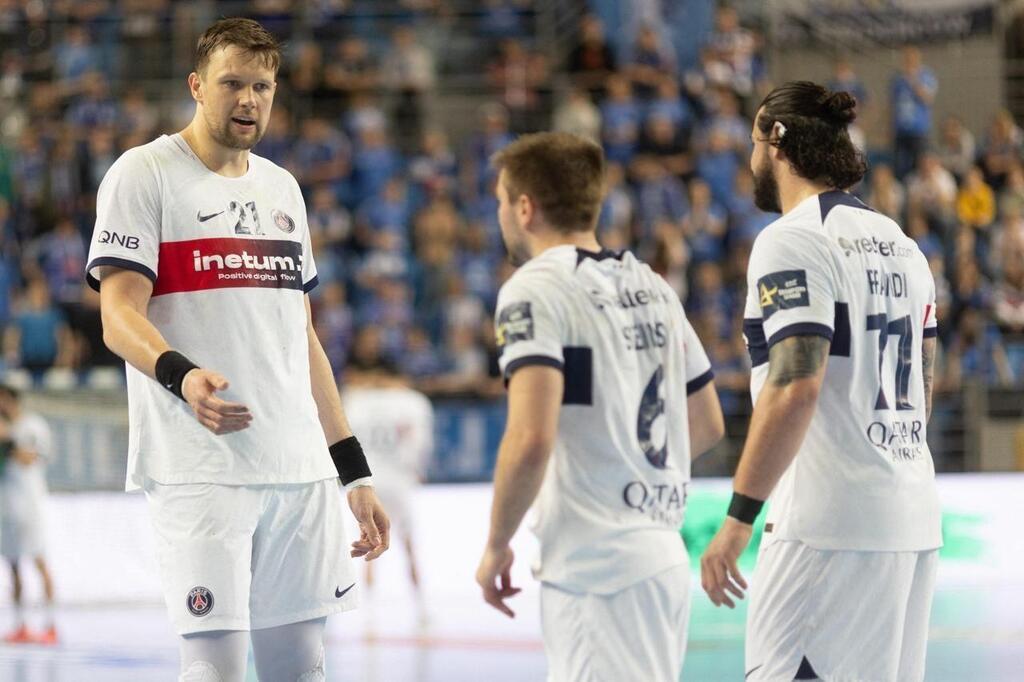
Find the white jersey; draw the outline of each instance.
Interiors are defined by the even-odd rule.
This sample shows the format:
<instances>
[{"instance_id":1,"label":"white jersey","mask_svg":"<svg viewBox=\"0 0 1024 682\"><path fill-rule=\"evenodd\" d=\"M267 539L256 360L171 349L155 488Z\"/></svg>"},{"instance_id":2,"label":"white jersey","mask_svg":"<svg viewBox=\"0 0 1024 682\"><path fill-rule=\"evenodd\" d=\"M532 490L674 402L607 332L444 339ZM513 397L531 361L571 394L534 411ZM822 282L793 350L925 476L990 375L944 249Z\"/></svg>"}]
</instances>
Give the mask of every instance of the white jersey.
<instances>
[{"instance_id":1,"label":"white jersey","mask_svg":"<svg viewBox=\"0 0 1024 682\"><path fill-rule=\"evenodd\" d=\"M129 405L129 450L127 489L137 489L146 477L163 484L208 483L239 485L311 482L336 476L311 392L304 296L317 282L303 200L297 183L287 171L252 153L246 175L234 179L210 172L177 133L125 152L106 173L97 196L97 219L87 267L88 281L98 290L101 265L137 271L154 282L147 317L172 347L202 367L221 372L231 384L221 396L246 404L254 416L249 428L229 435L213 435L197 421L190 407L135 368L127 366Z\"/></svg>"},{"instance_id":2,"label":"white jersey","mask_svg":"<svg viewBox=\"0 0 1024 682\"><path fill-rule=\"evenodd\" d=\"M12 513L33 515L44 501L47 493L46 476L47 462L53 458L51 431L45 420L37 414L29 412L23 412L10 426L10 438L15 448L34 452L38 457L30 464L21 464L14 459L13 453L9 455L3 469L2 486L0 492L5 513Z\"/></svg>"},{"instance_id":3,"label":"white jersey","mask_svg":"<svg viewBox=\"0 0 1024 682\"><path fill-rule=\"evenodd\" d=\"M799 540L814 548L874 551L917 551L941 547L940 515L932 458L926 439L926 411L922 364L922 339L936 334L934 281L924 256L893 220L875 212L847 193L835 191L809 197L758 236L749 259L744 331L753 365L751 387L755 404L767 377L769 348L790 335L815 334L831 340L830 357L813 419L796 457L774 490L766 520L777 538Z\"/></svg>"},{"instance_id":4,"label":"white jersey","mask_svg":"<svg viewBox=\"0 0 1024 682\"><path fill-rule=\"evenodd\" d=\"M404 488L413 486L421 480L433 448L433 409L428 398L415 390L400 387L386 388L357 387L345 391L343 397L344 410L353 432L359 439L374 475L375 485L382 488Z\"/></svg>"},{"instance_id":5,"label":"white jersey","mask_svg":"<svg viewBox=\"0 0 1024 682\"><path fill-rule=\"evenodd\" d=\"M538 579L571 591L610 594L688 560L680 535L690 471L690 447L687 423L687 395L711 381L710 363L669 284L631 254L593 253L565 245L546 250L519 269L499 291L496 322L501 368L506 378L525 365L545 365L558 368L564 373L564 391L555 446L535 507L533 529L540 541L540 555L533 572Z\"/></svg>"}]
</instances>

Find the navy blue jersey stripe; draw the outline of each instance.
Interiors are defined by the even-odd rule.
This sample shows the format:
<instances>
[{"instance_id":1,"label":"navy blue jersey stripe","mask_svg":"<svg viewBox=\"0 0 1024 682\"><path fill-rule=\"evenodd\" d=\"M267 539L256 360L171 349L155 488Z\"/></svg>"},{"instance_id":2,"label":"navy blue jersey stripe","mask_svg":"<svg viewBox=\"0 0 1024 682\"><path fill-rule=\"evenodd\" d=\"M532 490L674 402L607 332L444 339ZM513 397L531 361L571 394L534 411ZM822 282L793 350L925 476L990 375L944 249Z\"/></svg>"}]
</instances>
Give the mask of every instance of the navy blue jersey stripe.
<instances>
[{"instance_id":1,"label":"navy blue jersey stripe","mask_svg":"<svg viewBox=\"0 0 1024 682\"><path fill-rule=\"evenodd\" d=\"M747 340L748 352L750 356L752 366L755 367L768 362L768 347L765 336L762 319L758 318L746 318L743 322L743 333Z\"/></svg>"},{"instance_id":2,"label":"navy blue jersey stripe","mask_svg":"<svg viewBox=\"0 0 1024 682\"><path fill-rule=\"evenodd\" d=\"M94 277L91 272L94 268L104 266L110 266L135 271L145 276L153 282L157 280L157 274L144 264L128 259L111 256L96 257L87 265L86 272L86 278L87 282L92 289L98 292L100 291L100 280Z\"/></svg>"},{"instance_id":3,"label":"navy blue jersey stripe","mask_svg":"<svg viewBox=\"0 0 1024 682\"><path fill-rule=\"evenodd\" d=\"M303 289L304 293L308 293L312 290L319 284L318 275L314 275L312 279L307 282L303 284Z\"/></svg>"},{"instance_id":4,"label":"navy blue jersey stripe","mask_svg":"<svg viewBox=\"0 0 1024 682\"><path fill-rule=\"evenodd\" d=\"M686 383L686 391L688 396L698 391L714 379L713 371L710 369L704 373Z\"/></svg>"},{"instance_id":5,"label":"navy blue jersey stripe","mask_svg":"<svg viewBox=\"0 0 1024 682\"><path fill-rule=\"evenodd\" d=\"M565 377L563 398L562 405L593 405L593 352L591 347L563 347L563 356L565 361L564 372Z\"/></svg>"},{"instance_id":6,"label":"navy blue jersey stripe","mask_svg":"<svg viewBox=\"0 0 1024 682\"><path fill-rule=\"evenodd\" d=\"M875 211L854 196L846 192L838 190L834 190L823 193L819 195L819 200L821 219L823 224L827 216L835 206L847 206L863 210Z\"/></svg>"},{"instance_id":7,"label":"navy blue jersey stripe","mask_svg":"<svg viewBox=\"0 0 1024 682\"><path fill-rule=\"evenodd\" d=\"M792 336L803 335L811 335L823 337L831 341L833 337L833 330L826 325L817 323L803 322L792 324L782 328L773 334L768 340L767 345L769 349L777 343Z\"/></svg>"}]
</instances>

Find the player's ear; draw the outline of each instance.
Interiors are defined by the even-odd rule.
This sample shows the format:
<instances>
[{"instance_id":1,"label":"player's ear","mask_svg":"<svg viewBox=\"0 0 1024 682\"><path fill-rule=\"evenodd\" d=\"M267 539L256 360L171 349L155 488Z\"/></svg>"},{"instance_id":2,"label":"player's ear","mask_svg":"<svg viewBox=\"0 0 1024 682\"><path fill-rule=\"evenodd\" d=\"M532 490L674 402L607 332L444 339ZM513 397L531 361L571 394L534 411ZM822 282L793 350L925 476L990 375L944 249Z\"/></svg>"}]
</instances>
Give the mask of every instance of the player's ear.
<instances>
[{"instance_id":1,"label":"player's ear","mask_svg":"<svg viewBox=\"0 0 1024 682\"><path fill-rule=\"evenodd\" d=\"M519 220L520 225L525 226L530 224L535 214L535 205L528 195L524 194L520 194L516 202L516 210Z\"/></svg>"},{"instance_id":2,"label":"player's ear","mask_svg":"<svg viewBox=\"0 0 1024 682\"><path fill-rule=\"evenodd\" d=\"M201 102L203 98L201 78L197 72L193 71L188 76L188 82L190 93L196 102Z\"/></svg>"}]
</instances>

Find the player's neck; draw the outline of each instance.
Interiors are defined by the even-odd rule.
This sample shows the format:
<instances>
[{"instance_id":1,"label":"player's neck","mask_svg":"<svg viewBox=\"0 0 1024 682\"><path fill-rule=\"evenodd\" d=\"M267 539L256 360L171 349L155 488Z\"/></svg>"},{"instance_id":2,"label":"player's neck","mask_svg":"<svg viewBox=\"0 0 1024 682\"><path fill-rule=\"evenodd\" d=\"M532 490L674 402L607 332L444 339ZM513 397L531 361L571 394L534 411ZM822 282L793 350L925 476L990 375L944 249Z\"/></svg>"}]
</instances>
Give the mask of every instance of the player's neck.
<instances>
[{"instance_id":1,"label":"player's neck","mask_svg":"<svg viewBox=\"0 0 1024 682\"><path fill-rule=\"evenodd\" d=\"M247 173L249 161L249 150L242 150L225 148L214 140L206 127L194 119L180 134L196 156L208 169L217 174L232 178L241 177Z\"/></svg>"},{"instance_id":2,"label":"player's neck","mask_svg":"<svg viewBox=\"0 0 1024 682\"><path fill-rule=\"evenodd\" d=\"M797 176L778 177L780 203L783 215L788 213L807 198L833 189L825 184L812 182Z\"/></svg>"},{"instance_id":3,"label":"player's neck","mask_svg":"<svg viewBox=\"0 0 1024 682\"><path fill-rule=\"evenodd\" d=\"M595 232L590 230L568 233L564 233L551 230L535 235L531 244L531 257L534 257L553 247L567 245L593 252L599 252L602 248L596 237Z\"/></svg>"}]
</instances>

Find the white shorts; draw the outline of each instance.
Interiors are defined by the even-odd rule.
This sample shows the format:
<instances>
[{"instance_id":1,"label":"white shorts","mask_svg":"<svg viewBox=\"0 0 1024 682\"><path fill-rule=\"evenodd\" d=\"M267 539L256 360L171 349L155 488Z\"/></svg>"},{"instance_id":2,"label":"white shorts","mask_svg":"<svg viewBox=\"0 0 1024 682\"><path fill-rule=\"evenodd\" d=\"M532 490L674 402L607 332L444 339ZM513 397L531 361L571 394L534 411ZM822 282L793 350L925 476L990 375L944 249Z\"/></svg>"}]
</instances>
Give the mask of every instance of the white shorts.
<instances>
[{"instance_id":1,"label":"white shorts","mask_svg":"<svg viewBox=\"0 0 1024 682\"><path fill-rule=\"evenodd\" d=\"M761 545L753 577L746 631L746 682L791 682L795 679L820 679L829 682L920 682L924 677L928 627L939 551L905 552L826 551L813 549L798 541L769 541Z\"/></svg>"},{"instance_id":2,"label":"white shorts","mask_svg":"<svg viewBox=\"0 0 1024 682\"><path fill-rule=\"evenodd\" d=\"M45 519L43 515L42 505L33 505L23 508L10 508L5 504L5 508L0 517L0 554L7 560L12 563L21 558L35 558L44 556L45 534Z\"/></svg>"},{"instance_id":3,"label":"white shorts","mask_svg":"<svg viewBox=\"0 0 1024 682\"><path fill-rule=\"evenodd\" d=\"M342 513L342 495L336 478L304 484L252 486L231 486L212 484L163 485L147 480L144 487L149 504L166 604L176 631L181 635L203 631L261 629L318 618L357 607L355 572L351 562Z\"/></svg>"},{"instance_id":4,"label":"white shorts","mask_svg":"<svg viewBox=\"0 0 1024 682\"><path fill-rule=\"evenodd\" d=\"M610 595L567 592L544 582L541 589L541 612L543 636L549 669L548 682L623 682L629 680L642 680L646 682L679 682L686 646L689 611L690 572L687 563L672 568Z\"/></svg>"}]
</instances>

